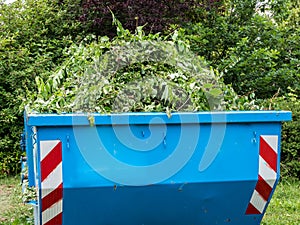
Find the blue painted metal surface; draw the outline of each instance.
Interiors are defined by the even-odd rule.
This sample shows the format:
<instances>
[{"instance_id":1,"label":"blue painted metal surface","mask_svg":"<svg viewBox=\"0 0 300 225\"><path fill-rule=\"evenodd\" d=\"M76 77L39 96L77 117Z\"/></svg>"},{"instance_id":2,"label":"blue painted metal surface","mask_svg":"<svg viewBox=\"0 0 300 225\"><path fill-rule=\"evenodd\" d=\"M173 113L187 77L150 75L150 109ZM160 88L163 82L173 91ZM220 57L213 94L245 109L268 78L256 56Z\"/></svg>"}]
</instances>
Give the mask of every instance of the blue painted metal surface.
<instances>
[{"instance_id":1,"label":"blue painted metal surface","mask_svg":"<svg viewBox=\"0 0 300 225\"><path fill-rule=\"evenodd\" d=\"M33 131L33 126L29 125L27 121L27 116L25 111L24 113L24 131L23 135L25 139L26 143L25 142L25 147L27 159L28 175L28 183L30 187L35 186L35 184L34 161L33 146L35 143L36 139L35 135Z\"/></svg>"},{"instance_id":2,"label":"blue painted metal surface","mask_svg":"<svg viewBox=\"0 0 300 225\"><path fill-rule=\"evenodd\" d=\"M115 114L72 114L64 113L59 115L53 114L42 114L36 113L25 116L26 123L30 126L61 126L84 125L89 125L90 123L88 117L93 115L95 119L94 125L110 125L113 117L114 124L127 124L129 116L131 123L136 124L147 124L154 118L161 117L167 124L181 123L181 119L186 123L195 123L195 116L200 123L236 122L240 123L243 122L278 122L292 119L291 118L291 113L287 111L231 111L229 112L212 112L190 113L173 113L171 118L168 118L167 113L137 113ZM155 121L151 122L155 124Z\"/></svg>"},{"instance_id":3,"label":"blue painted metal surface","mask_svg":"<svg viewBox=\"0 0 300 225\"><path fill-rule=\"evenodd\" d=\"M137 113L105 115L94 114L90 115L68 114L33 114L25 115L26 147L29 170L29 176L33 176L40 180L39 145L37 147L37 155L34 160L32 139L29 134L32 126L36 128L37 136L37 143L46 140L60 140L62 144L63 198L63 225L85 224L100 225L143 225L165 224L180 225L210 225L214 224L251 225L259 225L264 213L249 215L245 213L258 180L259 166L259 136L264 135L279 136L277 184L279 176L280 140L281 122L291 120L291 113L284 111L249 111L247 112L228 112L174 113L170 119L163 113ZM33 168L35 159L37 166L36 173ZM32 183L35 178L28 178ZM40 198L37 204L41 204Z\"/></svg>"}]
</instances>

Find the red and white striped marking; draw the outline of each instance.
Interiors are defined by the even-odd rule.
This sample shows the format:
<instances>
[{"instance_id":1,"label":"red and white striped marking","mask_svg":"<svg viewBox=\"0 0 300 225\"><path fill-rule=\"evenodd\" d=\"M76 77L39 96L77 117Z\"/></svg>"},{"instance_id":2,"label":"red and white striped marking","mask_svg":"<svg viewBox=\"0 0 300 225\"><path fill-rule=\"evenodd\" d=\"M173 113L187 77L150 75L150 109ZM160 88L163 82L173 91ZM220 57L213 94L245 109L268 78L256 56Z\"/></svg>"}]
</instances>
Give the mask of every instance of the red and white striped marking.
<instances>
[{"instance_id":1,"label":"red and white striped marking","mask_svg":"<svg viewBox=\"0 0 300 225\"><path fill-rule=\"evenodd\" d=\"M259 164L259 168L258 181L256 185L255 189L250 200L250 202L246 211L246 214L262 214L266 206L270 196L275 184L277 176L277 172L278 164L277 166L278 154L278 135L261 135L260 138L260 147Z\"/></svg>"},{"instance_id":2,"label":"red and white striped marking","mask_svg":"<svg viewBox=\"0 0 300 225\"><path fill-rule=\"evenodd\" d=\"M63 191L62 168L62 145L61 141L57 140L50 140L48 141L40 141L40 149L41 159L40 163L41 173L41 209L42 215L41 217L42 225L62 225L62 209Z\"/></svg>"}]
</instances>

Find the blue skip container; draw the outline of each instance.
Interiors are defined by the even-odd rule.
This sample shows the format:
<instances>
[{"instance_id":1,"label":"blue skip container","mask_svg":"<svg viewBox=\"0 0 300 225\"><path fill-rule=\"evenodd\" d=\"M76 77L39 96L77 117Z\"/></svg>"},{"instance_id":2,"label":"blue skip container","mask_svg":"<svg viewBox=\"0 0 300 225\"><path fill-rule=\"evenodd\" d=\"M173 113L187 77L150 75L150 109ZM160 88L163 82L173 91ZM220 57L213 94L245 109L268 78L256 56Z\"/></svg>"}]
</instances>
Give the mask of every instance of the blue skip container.
<instances>
[{"instance_id":1,"label":"blue skip container","mask_svg":"<svg viewBox=\"0 0 300 225\"><path fill-rule=\"evenodd\" d=\"M259 225L262 219L279 179L281 122L291 120L291 112L283 111L238 111L236 112L219 112L173 113L170 118L164 113L131 113L104 115L98 114L25 114L25 136L29 185L37 187L38 195L35 204L35 224L40 225L187 225L226 225Z\"/></svg>"}]
</instances>

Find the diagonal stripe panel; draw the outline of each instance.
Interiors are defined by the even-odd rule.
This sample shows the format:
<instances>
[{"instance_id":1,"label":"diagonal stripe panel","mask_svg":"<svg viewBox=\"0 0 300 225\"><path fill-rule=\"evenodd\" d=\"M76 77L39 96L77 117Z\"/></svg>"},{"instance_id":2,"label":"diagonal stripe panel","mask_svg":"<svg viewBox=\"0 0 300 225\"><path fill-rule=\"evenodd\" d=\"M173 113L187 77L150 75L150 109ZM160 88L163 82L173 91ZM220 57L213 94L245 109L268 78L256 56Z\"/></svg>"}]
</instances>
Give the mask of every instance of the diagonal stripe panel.
<instances>
[{"instance_id":1,"label":"diagonal stripe panel","mask_svg":"<svg viewBox=\"0 0 300 225\"><path fill-rule=\"evenodd\" d=\"M272 187L275 185L277 174L272 168L270 168L263 158L259 156L259 174L262 178L263 179Z\"/></svg>"},{"instance_id":2,"label":"diagonal stripe panel","mask_svg":"<svg viewBox=\"0 0 300 225\"><path fill-rule=\"evenodd\" d=\"M263 211L266 205L267 201L263 199L261 195L255 190L254 191L254 192L250 201L250 202L260 213L260 215Z\"/></svg>"},{"instance_id":3,"label":"diagonal stripe panel","mask_svg":"<svg viewBox=\"0 0 300 225\"><path fill-rule=\"evenodd\" d=\"M260 137L260 155L268 164L274 171L277 171L277 154L266 141L263 137Z\"/></svg>"},{"instance_id":4,"label":"diagonal stripe panel","mask_svg":"<svg viewBox=\"0 0 300 225\"><path fill-rule=\"evenodd\" d=\"M246 211L246 214L261 214L260 211L258 211L250 202L249 205Z\"/></svg>"},{"instance_id":5,"label":"diagonal stripe panel","mask_svg":"<svg viewBox=\"0 0 300 225\"><path fill-rule=\"evenodd\" d=\"M46 210L42 212L42 223L43 225L47 224L52 225L62 225L62 223L57 223L61 220L57 221L58 218L57 217L61 214L62 216L62 200L60 200L60 201L56 203Z\"/></svg>"},{"instance_id":6,"label":"diagonal stripe panel","mask_svg":"<svg viewBox=\"0 0 300 225\"><path fill-rule=\"evenodd\" d=\"M61 152L62 146L61 142L58 142L56 146L44 157L46 158L41 159L41 181L43 182L46 178L58 165L62 160L62 156Z\"/></svg>"},{"instance_id":7,"label":"diagonal stripe panel","mask_svg":"<svg viewBox=\"0 0 300 225\"><path fill-rule=\"evenodd\" d=\"M275 184L277 178L277 174L278 148L278 135L261 135L260 138L259 154L258 173L258 180L252 195L248 206L246 210L246 214L262 214L266 207L268 201L270 197Z\"/></svg>"},{"instance_id":8,"label":"diagonal stripe panel","mask_svg":"<svg viewBox=\"0 0 300 225\"><path fill-rule=\"evenodd\" d=\"M46 223L42 224L45 225L62 225L62 213L59 214L50 220Z\"/></svg>"},{"instance_id":9,"label":"diagonal stripe panel","mask_svg":"<svg viewBox=\"0 0 300 225\"><path fill-rule=\"evenodd\" d=\"M49 194L44 197L43 196L42 203L42 211L44 211L50 207L57 202L61 200L63 196L61 195L63 194L62 191L62 184L60 184L59 187L53 190Z\"/></svg>"},{"instance_id":10,"label":"diagonal stripe panel","mask_svg":"<svg viewBox=\"0 0 300 225\"><path fill-rule=\"evenodd\" d=\"M268 144L271 148L273 150L277 153L276 154L278 153L278 136L276 135L261 135L261 139L262 137Z\"/></svg>"},{"instance_id":11,"label":"diagonal stripe panel","mask_svg":"<svg viewBox=\"0 0 300 225\"><path fill-rule=\"evenodd\" d=\"M41 160L40 164L41 172L41 212L42 210L41 223L43 225L62 225L63 197L63 190L62 167L62 145L61 141L54 140L52 141L41 141L40 144Z\"/></svg>"},{"instance_id":12,"label":"diagonal stripe panel","mask_svg":"<svg viewBox=\"0 0 300 225\"><path fill-rule=\"evenodd\" d=\"M259 176L259 179L255 189L256 189L259 194L260 192L260 194L264 199L265 200L267 201L272 191L272 187L263 179L261 178L263 177Z\"/></svg>"},{"instance_id":13,"label":"diagonal stripe panel","mask_svg":"<svg viewBox=\"0 0 300 225\"><path fill-rule=\"evenodd\" d=\"M42 198L49 194L49 193L55 189L57 189L62 182L62 163L60 163L49 175L48 177L52 179L48 179L46 178L42 183L42 191L41 189Z\"/></svg>"},{"instance_id":14,"label":"diagonal stripe panel","mask_svg":"<svg viewBox=\"0 0 300 225\"><path fill-rule=\"evenodd\" d=\"M46 141L42 141L40 142L41 152L41 159L45 158L48 154L60 141L58 140L52 140L48 141L44 140Z\"/></svg>"}]
</instances>

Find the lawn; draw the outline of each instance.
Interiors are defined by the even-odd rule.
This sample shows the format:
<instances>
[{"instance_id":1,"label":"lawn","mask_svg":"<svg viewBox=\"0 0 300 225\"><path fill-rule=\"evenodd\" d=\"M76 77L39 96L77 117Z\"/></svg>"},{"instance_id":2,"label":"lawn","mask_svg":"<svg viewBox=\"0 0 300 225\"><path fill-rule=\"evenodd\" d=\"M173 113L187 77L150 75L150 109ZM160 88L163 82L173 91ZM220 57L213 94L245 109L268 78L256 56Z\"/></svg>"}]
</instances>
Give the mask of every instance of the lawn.
<instances>
[{"instance_id":1,"label":"lawn","mask_svg":"<svg viewBox=\"0 0 300 225\"><path fill-rule=\"evenodd\" d=\"M262 222L262 225L300 225L300 181L290 180L285 180L279 183L272 199Z\"/></svg>"},{"instance_id":2,"label":"lawn","mask_svg":"<svg viewBox=\"0 0 300 225\"><path fill-rule=\"evenodd\" d=\"M278 186L272 199L261 225L300 225L300 181L289 179L281 182ZM20 180L17 178L8 178L4 179L0 179L0 225L20 225L18 224L26 225L33 224L32 211L31 207L22 203L21 196L21 187L19 184Z\"/></svg>"},{"instance_id":3,"label":"lawn","mask_svg":"<svg viewBox=\"0 0 300 225\"><path fill-rule=\"evenodd\" d=\"M11 178L0 179L0 225L22 225L33 224L33 220L32 216L33 214L32 207L28 205L22 203L21 189L20 182L20 177L9 177Z\"/></svg>"}]
</instances>

